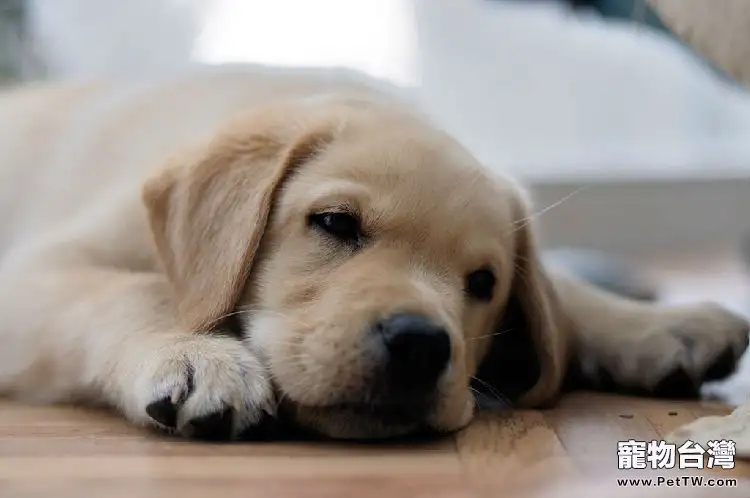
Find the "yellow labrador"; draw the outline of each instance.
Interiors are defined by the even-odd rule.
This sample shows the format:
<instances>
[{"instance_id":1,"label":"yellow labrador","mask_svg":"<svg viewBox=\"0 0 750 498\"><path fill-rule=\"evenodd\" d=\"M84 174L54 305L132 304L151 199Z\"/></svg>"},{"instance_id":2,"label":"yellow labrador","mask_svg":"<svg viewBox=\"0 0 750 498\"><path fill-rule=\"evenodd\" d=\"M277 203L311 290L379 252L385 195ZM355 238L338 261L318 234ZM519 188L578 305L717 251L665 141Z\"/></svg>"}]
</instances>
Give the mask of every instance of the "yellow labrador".
<instances>
[{"instance_id":1,"label":"yellow labrador","mask_svg":"<svg viewBox=\"0 0 750 498\"><path fill-rule=\"evenodd\" d=\"M7 92L0 98L0 175L0 234L3 253L0 277L0 393L38 402L72 402L113 406L133 423L171 430L186 437L235 438L256 427L267 413L332 438L369 438L393 436L419 430L452 431L469 423L475 410L475 391L528 408L553 403L568 378L599 388L666 396L693 395L703 381L727 375L747 345L748 323L712 303L669 308L629 301L602 292L541 265L524 195L510 179L492 176L461 146L396 97L361 78L343 74L248 68L220 68L146 82L39 85Z\"/></svg>"}]
</instances>

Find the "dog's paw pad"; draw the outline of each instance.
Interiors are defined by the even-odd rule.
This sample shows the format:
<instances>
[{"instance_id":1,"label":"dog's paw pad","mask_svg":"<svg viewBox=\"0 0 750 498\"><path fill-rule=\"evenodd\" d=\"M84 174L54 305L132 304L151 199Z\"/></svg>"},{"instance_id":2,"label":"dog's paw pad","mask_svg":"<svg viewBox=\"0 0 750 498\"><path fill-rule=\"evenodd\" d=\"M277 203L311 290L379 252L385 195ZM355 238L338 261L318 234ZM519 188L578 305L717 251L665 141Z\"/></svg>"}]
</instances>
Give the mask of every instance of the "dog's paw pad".
<instances>
[{"instance_id":1,"label":"dog's paw pad","mask_svg":"<svg viewBox=\"0 0 750 498\"><path fill-rule=\"evenodd\" d=\"M289 436L290 432L285 431L277 417L264 411L259 421L255 424L251 425L246 428L238 435L238 439L245 441L264 441L277 440L283 437Z\"/></svg>"},{"instance_id":2,"label":"dog's paw pad","mask_svg":"<svg viewBox=\"0 0 750 498\"><path fill-rule=\"evenodd\" d=\"M147 405L146 412L154 421L168 428L175 429L177 424L178 409L172 402L170 397L165 397Z\"/></svg>"},{"instance_id":3,"label":"dog's paw pad","mask_svg":"<svg viewBox=\"0 0 750 498\"><path fill-rule=\"evenodd\" d=\"M728 377L734 373L738 364L738 359L735 354L733 348L730 347L725 349L707 369L703 376L704 381L714 381L723 379Z\"/></svg>"},{"instance_id":4,"label":"dog's paw pad","mask_svg":"<svg viewBox=\"0 0 750 498\"><path fill-rule=\"evenodd\" d=\"M695 398L699 396L699 387L687 373L681 368L677 368L668 374L657 384L652 393L653 396L663 398Z\"/></svg>"},{"instance_id":5,"label":"dog's paw pad","mask_svg":"<svg viewBox=\"0 0 750 498\"><path fill-rule=\"evenodd\" d=\"M231 439L232 435L234 414L232 408L227 408L216 412L192 419L181 428L181 432L187 437L201 440L212 441L222 441Z\"/></svg>"}]
</instances>

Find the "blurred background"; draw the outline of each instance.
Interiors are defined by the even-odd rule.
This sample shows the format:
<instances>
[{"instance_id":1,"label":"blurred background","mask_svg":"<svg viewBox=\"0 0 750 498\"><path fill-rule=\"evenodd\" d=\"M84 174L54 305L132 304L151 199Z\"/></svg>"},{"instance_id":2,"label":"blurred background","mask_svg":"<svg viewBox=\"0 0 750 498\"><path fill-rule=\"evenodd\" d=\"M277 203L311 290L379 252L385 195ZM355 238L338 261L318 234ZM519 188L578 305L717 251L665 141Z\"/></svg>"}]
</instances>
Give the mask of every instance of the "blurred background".
<instances>
[{"instance_id":1,"label":"blurred background","mask_svg":"<svg viewBox=\"0 0 750 498\"><path fill-rule=\"evenodd\" d=\"M660 271L702 270L705 278L698 283L676 285L676 290L695 289L704 293L720 285L728 300L745 309L750 301L744 283L731 286L743 273L739 247L750 224L750 98L742 83L750 80L750 2L744 0L47 0L0 0L0 75L8 83L44 78L86 78L102 73L139 74L175 70L194 63L257 63L292 66L349 67L412 89L441 124L460 139L488 166L506 171L530 185L540 210L554 205L538 217L545 245L584 247L647 261Z\"/></svg>"}]
</instances>

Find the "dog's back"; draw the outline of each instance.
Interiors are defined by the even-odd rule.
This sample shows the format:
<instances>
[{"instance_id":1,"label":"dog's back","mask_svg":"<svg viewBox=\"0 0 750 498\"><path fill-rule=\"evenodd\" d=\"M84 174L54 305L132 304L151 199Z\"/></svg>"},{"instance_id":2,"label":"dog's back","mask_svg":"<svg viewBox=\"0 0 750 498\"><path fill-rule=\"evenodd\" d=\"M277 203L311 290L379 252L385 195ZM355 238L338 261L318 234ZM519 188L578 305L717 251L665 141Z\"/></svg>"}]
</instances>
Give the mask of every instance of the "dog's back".
<instances>
[{"instance_id":1,"label":"dog's back","mask_svg":"<svg viewBox=\"0 0 750 498\"><path fill-rule=\"evenodd\" d=\"M107 80L90 83L65 83L39 84L8 91L0 96L0 119L5 125L0 141L0 243L3 250L67 224L92 216L114 204L125 202L131 204L139 197L143 179L167 157L181 148L201 139L234 115L274 100L337 91L362 92L372 83L345 72L289 70L245 66L237 68L203 68L171 77L136 81Z\"/></svg>"}]
</instances>

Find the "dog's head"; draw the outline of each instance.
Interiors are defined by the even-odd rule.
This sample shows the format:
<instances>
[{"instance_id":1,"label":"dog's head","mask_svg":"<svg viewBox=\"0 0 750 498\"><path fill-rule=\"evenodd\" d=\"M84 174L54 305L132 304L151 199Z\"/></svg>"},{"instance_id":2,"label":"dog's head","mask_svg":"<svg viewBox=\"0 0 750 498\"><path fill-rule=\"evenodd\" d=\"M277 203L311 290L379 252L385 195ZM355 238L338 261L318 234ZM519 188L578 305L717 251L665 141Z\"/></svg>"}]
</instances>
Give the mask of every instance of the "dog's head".
<instances>
[{"instance_id":1,"label":"dog's head","mask_svg":"<svg viewBox=\"0 0 750 498\"><path fill-rule=\"evenodd\" d=\"M211 329L233 313L241 319L244 341L265 361L277 389L282 412L300 426L337 438L363 438L399 435L425 427L447 432L464 426L473 416L476 391L529 406L547 400L558 388L561 375L561 344L552 319L550 294L536 254L523 199L513 183L491 176L459 144L413 115L386 103L355 99L319 99L266 108L231 124L199 151L186 155L146 184L144 194L158 250L175 291L177 312L186 327L197 332Z\"/></svg>"}]
</instances>

